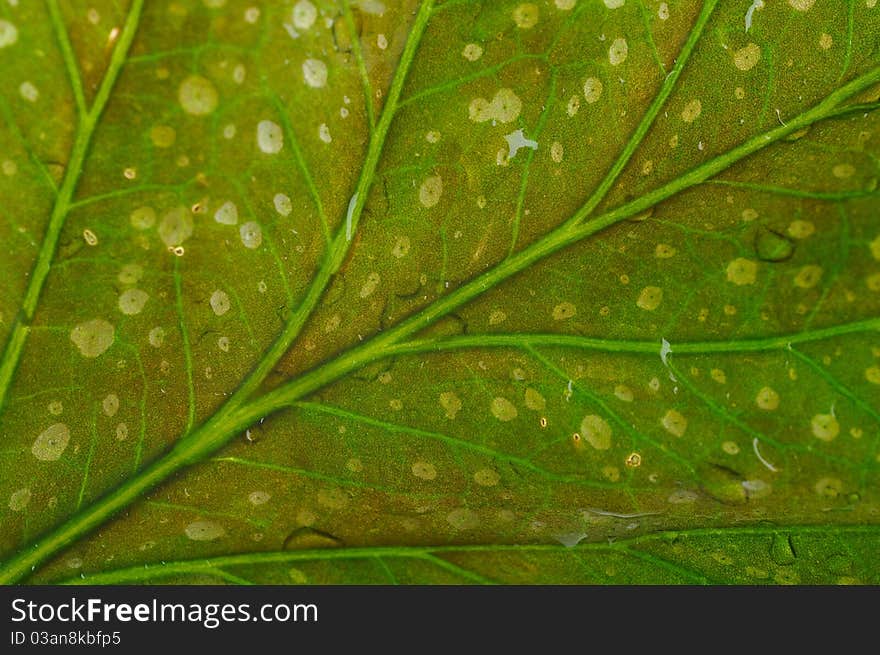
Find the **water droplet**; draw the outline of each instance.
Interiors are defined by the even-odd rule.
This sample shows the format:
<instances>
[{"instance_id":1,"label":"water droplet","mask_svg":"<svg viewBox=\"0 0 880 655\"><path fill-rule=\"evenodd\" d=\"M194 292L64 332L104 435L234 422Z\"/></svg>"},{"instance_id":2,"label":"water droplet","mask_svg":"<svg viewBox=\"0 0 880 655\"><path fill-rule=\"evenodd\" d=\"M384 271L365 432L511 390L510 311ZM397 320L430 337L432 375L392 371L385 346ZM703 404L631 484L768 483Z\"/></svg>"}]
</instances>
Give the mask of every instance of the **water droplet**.
<instances>
[{"instance_id":1,"label":"water droplet","mask_svg":"<svg viewBox=\"0 0 880 655\"><path fill-rule=\"evenodd\" d=\"M795 245L794 241L779 233L762 227L755 236L755 252L760 261L775 263L787 261L792 257L795 251Z\"/></svg>"},{"instance_id":2,"label":"water droplet","mask_svg":"<svg viewBox=\"0 0 880 655\"><path fill-rule=\"evenodd\" d=\"M283 550L293 550L323 548L337 548L345 545L343 541L337 537L329 533L310 527L299 527L288 534L283 543Z\"/></svg>"},{"instance_id":3,"label":"water droplet","mask_svg":"<svg viewBox=\"0 0 880 655\"><path fill-rule=\"evenodd\" d=\"M787 534L776 533L773 537L769 552L771 558L777 565L784 566L790 566L796 562L797 556L793 544L791 536Z\"/></svg>"}]
</instances>

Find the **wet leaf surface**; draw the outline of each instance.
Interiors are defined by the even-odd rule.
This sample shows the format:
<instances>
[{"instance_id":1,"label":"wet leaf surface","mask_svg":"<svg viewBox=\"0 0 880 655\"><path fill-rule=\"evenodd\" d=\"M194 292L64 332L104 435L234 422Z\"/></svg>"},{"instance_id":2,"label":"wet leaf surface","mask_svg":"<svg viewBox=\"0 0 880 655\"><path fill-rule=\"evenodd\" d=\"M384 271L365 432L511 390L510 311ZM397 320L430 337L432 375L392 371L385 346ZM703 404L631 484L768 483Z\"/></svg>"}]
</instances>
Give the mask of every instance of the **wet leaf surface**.
<instances>
[{"instance_id":1,"label":"wet leaf surface","mask_svg":"<svg viewBox=\"0 0 880 655\"><path fill-rule=\"evenodd\" d=\"M0 3L0 277L0 467L0 579L5 582L452 583L879 583L880 355L880 9L873 0L840 3L628 0L245 2L218 0L56 2Z\"/></svg>"}]
</instances>

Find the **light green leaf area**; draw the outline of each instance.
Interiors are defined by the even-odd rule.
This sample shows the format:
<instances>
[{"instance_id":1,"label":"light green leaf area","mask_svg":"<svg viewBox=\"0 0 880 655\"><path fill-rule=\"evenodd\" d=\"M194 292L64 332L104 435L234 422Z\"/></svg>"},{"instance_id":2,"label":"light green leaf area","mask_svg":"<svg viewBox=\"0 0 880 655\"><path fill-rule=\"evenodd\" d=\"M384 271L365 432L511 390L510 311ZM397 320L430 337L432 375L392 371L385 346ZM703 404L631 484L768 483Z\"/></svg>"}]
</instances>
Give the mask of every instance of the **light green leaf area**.
<instances>
[{"instance_id":1,"label":"light green leaf area","mask_svg":"<svg viewBox=\"0 0 880 655\"><path fill-rule=\"evenodd\" d=\"M880 8L875 1L646 0L281 0L19 1L0 3L0 582L128 583L880 583L880 189Z\"/></svg>"}]
</instances>

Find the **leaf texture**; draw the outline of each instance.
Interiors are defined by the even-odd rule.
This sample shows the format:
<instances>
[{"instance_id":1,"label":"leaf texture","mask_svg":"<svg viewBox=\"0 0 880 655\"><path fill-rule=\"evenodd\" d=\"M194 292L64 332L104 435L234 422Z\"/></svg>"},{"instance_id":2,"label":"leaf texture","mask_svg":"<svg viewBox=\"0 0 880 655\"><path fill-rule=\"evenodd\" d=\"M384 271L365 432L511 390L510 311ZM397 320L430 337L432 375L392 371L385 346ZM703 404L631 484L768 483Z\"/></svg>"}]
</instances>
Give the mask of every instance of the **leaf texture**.
<instances>
[{"instance_id":1,"label":"leaf texture","mask_svg":"<svg viewBox=\"0 0 880 655\"><path fill-rule=\"evenodd\" d=\"M3 582L454 583L876 583L880 452L880 9L873 0L771 2L615 0L346 0L47 2L0 4L0 248L0 467L0 578Z\"/></svg>"}]
</instances>

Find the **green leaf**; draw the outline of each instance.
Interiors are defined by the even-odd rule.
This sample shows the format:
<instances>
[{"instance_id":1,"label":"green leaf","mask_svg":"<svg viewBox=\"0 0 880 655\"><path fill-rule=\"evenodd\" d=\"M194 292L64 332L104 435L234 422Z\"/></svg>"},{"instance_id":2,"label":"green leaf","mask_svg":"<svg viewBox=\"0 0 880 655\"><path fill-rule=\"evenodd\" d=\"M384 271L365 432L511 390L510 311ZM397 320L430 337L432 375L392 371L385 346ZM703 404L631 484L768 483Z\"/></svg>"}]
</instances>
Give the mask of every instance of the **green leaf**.
<instances>
[{"instance_id":1,"label":"green leaf","mask_svg":"<svg viewBox=\"0 0 880 655\"><path fill-rule=\"evenodd\" d=\"M0 435L0 582L447 583L878 583L880 424L880 10L874 0L841 3L617 0L424 0L67 2L0 4L0 244Z\"/></svg>"}]
</instances>

